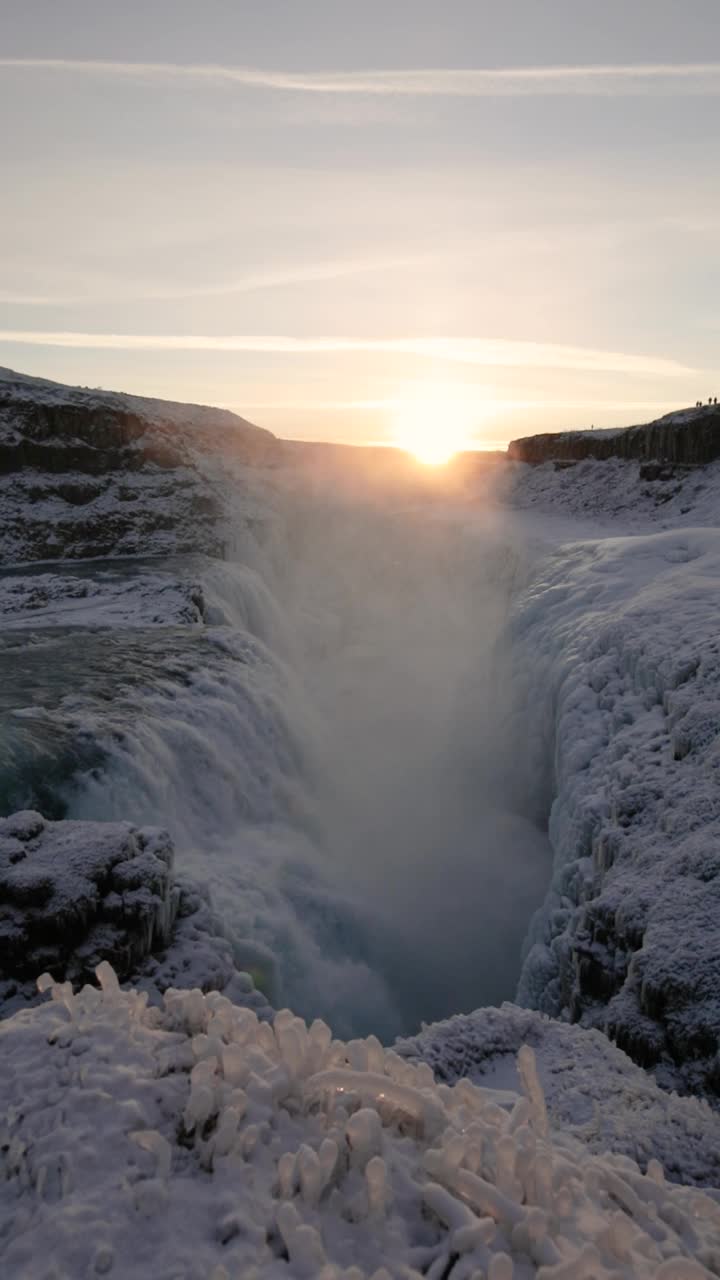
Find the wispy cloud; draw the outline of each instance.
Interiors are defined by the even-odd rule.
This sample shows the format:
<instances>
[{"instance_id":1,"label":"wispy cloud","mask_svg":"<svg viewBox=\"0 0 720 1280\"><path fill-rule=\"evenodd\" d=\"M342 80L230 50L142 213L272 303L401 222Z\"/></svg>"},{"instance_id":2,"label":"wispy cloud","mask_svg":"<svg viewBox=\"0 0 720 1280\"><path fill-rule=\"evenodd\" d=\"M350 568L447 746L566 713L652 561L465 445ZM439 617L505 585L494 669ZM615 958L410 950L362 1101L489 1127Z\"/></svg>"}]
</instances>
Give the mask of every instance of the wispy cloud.
<instances>
[{"instance_id":1,"label":"wispy cloud","mask_svg":"<svg viewBox=\"0 0 720 1280\"><path fill-rule=\"evenodd\" d=\"M571 94L585 96L667 94L720 94L720 62L604 64L489 68L441 68L322 72L289 72L216 64L185 64L99 60L25 58L0 58L0 68L158 80L193 81L219 85L232 84L247 88L303 93L335 94L473 97L518 96Z\"/></svg>"},{"instance_id":2,"label":"wispy cloud","mask_svg":"<svg viewBox=\"0 0 720 1280\"><path fill-rule=\"evenodd\" d=\"M144 284L115 287L104 284L97 292L44 294L25 292L20 289L0 289L0 302L17 305L44 306L89 305L137 300L152 301L179 300L184 298L229 296L306 283L329 281L367 274L427 266L438 261L437 255L418 254L374 259L346 259L281 267L205 284L151 285Z\"/></svg>"},{"instance_id":3,"label":"wispy cloud","mask_svg":"<svg viewBox=\"0 0 720 1280\"><path fill-rule=\"evenodd\" d=\"M88 333L64 331L1 330L0 342L28 345L101 350L239 352L288 355L366 353L406 355L463 364L497 367L556 368L584 371L605 371L659 377L685 377L698 371L675 360L556 344L521 342L504 339L451 338L444 337L371 339L340 337L300 337L261 335L185 335Z\"/></svg>"}]
</instances>

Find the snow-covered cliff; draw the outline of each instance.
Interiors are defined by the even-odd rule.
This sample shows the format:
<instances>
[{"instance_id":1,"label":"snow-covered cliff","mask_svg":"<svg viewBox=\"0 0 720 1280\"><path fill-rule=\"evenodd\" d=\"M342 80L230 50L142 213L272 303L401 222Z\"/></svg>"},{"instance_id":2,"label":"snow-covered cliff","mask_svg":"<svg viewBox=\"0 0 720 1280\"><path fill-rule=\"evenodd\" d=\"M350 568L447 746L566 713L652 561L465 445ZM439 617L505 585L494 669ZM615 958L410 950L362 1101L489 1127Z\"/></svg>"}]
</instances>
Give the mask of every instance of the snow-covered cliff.
<instances>
[{"instance_id":1,"label":"snow-covered cliff","mask_svg":"<svg viewBox=\"0 0 720 1280\"><path fill-rule=\"evenodd\" d=\"M32 560L80 559L107 556L166 554L194 550L217 554L222 548L222 501L217 482L225 457L251 466L271 454L276 442L271 434L226 411L59 384L0 369L0 566Z\"/></svg>"},{"instance_id":2,"label":"snow-covered cliff","mask_svg":"<svg viewBox=\"0 0 720 1280\"><path fill-rule=\"evenodd\" d=\"M720 457L720 406L710 403L696 407L674 411L650 423L632 427L550 433L513 440L508 447L509 459L538 465L551 460L565 461L590 458L603 459L618 457L627 460L654 461L661 464L704 465Z\"/></svg>"}]
</instances>

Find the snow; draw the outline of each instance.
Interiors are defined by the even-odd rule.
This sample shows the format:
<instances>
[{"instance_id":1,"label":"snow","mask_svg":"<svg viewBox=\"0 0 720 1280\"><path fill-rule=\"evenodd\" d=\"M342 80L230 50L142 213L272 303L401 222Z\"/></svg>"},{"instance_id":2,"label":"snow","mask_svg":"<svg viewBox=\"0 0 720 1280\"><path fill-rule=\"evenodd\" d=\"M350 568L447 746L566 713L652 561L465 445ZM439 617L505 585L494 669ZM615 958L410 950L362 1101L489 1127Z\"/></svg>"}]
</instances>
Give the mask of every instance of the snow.
<instances>
[{"instance_id":1,"label":"snow","mask_svg":"<svg viewBox=\"0 0 720 1280\"><path fill-rule=\"evenodd\" d=\"M529 586L515 600L510 626L514 658L506 664L506 681L515 681L512 739L519 774L537 779L547 797L555 868L550 892L530 931L518 997L521 1003L602 1028L664 1084L716 1095L720 1029L717 848L720 820L716 781L720 692L716 607L720 557L720 470L717 464L679 471L668 484L639 484L636 464L614 460L581 463L570 469L517 467L511 480L511 500L526 509L521 518L538 522L545 544ZM607 536L619 526L625 536Z\"/></svg>"},{"instance_id":2,"label":"snow","mask_svg":"<svg viewBox=\"0 0 720 1280\"><path fill-rule=\"evenodd\" d=\"M135 828L128 823L63 821L49 823L38 812L22 811L0 819L0 1017L38 1000L35 979L42 968L52 968L55 977L77 981L90 976L99 960L111 958L124 978L130 975L155 1004L169 986L221 990L267 1019L271 1011L264 996L256 990L249 975L238 968L231 944L205 887L173 874L174 850L167 833L156 828Z\"/></svg>"},{"instance_id":3,"label":"snow","mask_svg":"<svg viewBox=\"0 0 720 1280\"><path fill-rule=\"evenodd\" d=\"M259 438L272 439L271 433L227 410L216 407L183 403L110 391L97 387L72 386L19 373L0 366L0 396L8 396L18 403L25 402L32 406L79 406L96 412L108 409L121 412L132 411L144 420L149 427L173 427L202 433L220 428Z\"/></svg>"},{"instance_id":4,"label":"snow","mask_svg":"<svg viewBox=\"0 0 720 1280\"><path fill-rule=\"evenodd\" d=\"M224 539L222 503L227 499L226 463L236 464L236 471L272 452L276 438L228 411L58 384L17 374L0 369L0 451L4 456L0 485L0 564L11 565L44 560L163 555L192 551L221 555Z\"/></svg>"},{"instance_id":5,"label":"snow","mask_svg":"<svg viewBox=\"0 0 720 1280\"><path fill-rule=\"evenodd\" d=\"M583 1276L606 1280L695 1280L715 1273L720 1247L720 1205L712 1192L669 1184L655 1159L644 1173L627 1156L593 1154L562 1128L548 1122L532 1049L524 1046L518 1057L519 1090L508 1093L462 1081L454 1085L435 1083L429 1066L408 1063L373 1039L340 1043L317 1021L310 1026L282 1010L271 1027L216 993L167 991L162 1007L150 1010L138 992L121 992L109 964L98 968L101 989L40 981L51 1000L0 1024L5 1079L0 1254L5 1273L40 1280L52 1266L57 1280L95 1274L187 1278L320 1277L324 1280L487 1276L489 1280L578 1280Z\"/></svg>"},{"instance_id":6,"label":"snow","mask_svg":"<svg viewBox=\"0 0 720 1280\"><path fill-rule=\"evenodd\" d=\"M190 550L218 554L223 544L216 525L219 516L214 489L188 467L161 470L148 467L134 473L120 470L96 477L64 470L58 477L47 471L29 469L0 476L0 504L4 515L0 532L0 565L9 567L34 561L136 556L167 556Z\"/></svg>"},{"instance_id":7,"label":"snow","mask_svg":"<svg viewBox=\"0 0 720 1280\"><path fill-rule=\"evenodd\" d=\"M485 1008L436 1023L412 1037L397 1042L394 1047L404 1060L429 1063L438 1081L453 1084L466 1077L478 1085L515 1092L520 1088L516 1057L524 1044L534 1051L551 1123L587 1146L590 1151L600 1154L607 1151L631 1157L645 1169L652 1160L659 1160L671 1181L720 1186L720 1117L703 1099L674 1096L661 1089L652 1076L635 1064L601 1032L552 1019L535 1011L507 1003L498 1008Z\"/></svg>"},{"instance_id":8,"label":"snow","mask_svg":"<svg viewBox=\"0 0 720 1280\"><path fill-rule=\"evenodd\" d=\"M56 627L137 627L161 625L166 626L202 623L205 609L202 589L199 583L175 578L168 573L138 571L123 565L123 568L97 567L93 576L52 572L0 576L0 614L4 631Z\"/></svg>"},{"instance_id":9,"label":"snow","mask_svg":"<svg viewBox=\"0 0 720 1280\"><path fill-rule=\"evenodd\" d=\"M500 492L501 499L515 509L528 510L538 514L594 520L604 534L616 531L645 531L652 527L669 528L703 525L717 525L720 508L720 462L694 467L675 466L666 480L642 481L639 463L616 458L603 459L587 459L557 470L552 462L536 465L509 462ZM570 528L564 537L573 538Z\"/></svg>"}]
</instances>

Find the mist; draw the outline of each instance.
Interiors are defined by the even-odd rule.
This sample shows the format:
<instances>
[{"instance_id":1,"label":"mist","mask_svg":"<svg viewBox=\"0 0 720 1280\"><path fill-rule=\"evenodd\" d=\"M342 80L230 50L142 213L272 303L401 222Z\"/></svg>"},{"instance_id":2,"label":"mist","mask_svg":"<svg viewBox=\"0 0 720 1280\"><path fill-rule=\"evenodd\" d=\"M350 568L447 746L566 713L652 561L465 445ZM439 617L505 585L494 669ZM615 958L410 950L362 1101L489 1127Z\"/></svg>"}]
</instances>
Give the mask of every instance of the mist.
<instances>
[{"instance_id":1,"label":"mist","mask_svg":"<svg viewBox=\"0 0 720 1280\"><path fill-rule=\"evenodd\" d=\"M237 957L277 1007L288 1004L304 1017L322 1016L342 1036L376 1033L387 1040L435 1019L514 997L528 922L544 896L551 868L543 802L518 766L523 726L517 715L518 674L506 627L514 591L526 576L531 552L509 517L430 484L368 484L367 477L323 464L276 475L260 495L238 488L227 560L199 565L207 607L207 627L196 639L198 670L177 685L170 652L167 671L114 707L115 731L101 729L105 768L88 771L70 803L72 817L128 818L168 827L176 845L179 871L207 886Z\"/></svg>"},{"instance_id":2,"label":"mist","mask_svg":"<svg viewBox=\"0 0 720 1280\"><path fill-rule=\"evenodd\" d=\"M485 514L439 494L414 494L392 501L360 484L330 485L321 470L316 484L286 494L262 571L281 605L291 639L288 660L302 682L314 720L316 793L328 876L351 898L365 924L371 965L381 973L402 1031L458 1011L513 998L528 921L544 895L549 875L549 851L537 795L519 794L512 761L517 752L517 721L510 715L514 686L512 659L505 649L505 629L513 593L526 574L530 553L522 537L490 505Z\"/></svg>"}]
</instances>

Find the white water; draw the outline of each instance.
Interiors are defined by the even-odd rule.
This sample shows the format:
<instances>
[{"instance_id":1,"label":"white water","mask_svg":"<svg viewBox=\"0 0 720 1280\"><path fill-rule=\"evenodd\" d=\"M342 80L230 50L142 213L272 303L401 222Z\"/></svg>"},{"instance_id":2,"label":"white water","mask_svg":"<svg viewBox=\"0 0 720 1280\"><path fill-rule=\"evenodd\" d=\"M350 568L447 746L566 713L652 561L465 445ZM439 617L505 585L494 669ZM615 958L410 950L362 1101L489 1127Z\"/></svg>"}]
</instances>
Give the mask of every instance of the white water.
<instances>
[{"instance_id":1,"label":"white water","mask_svg":"<svg viewBox=\"0 0 720 1280\"><path fill-rule=\"evenodd\" d=\"M88 777L72 816L118 817L168 826L177 842L179 866L207 882L235 940L239 960L258 975L273 999L307 1016L323 1015L341 1035L376 1032L387 1037L439 1017L513 997L526 927L550 876L547 840L528 815L536 816L538 797L518 795L512 779L513 740L504 721L512 667L499 643L514 583L523 574L527 549L493 522L425 508L395 513L346 495L337 501L296 492L276 501L273 525L257 540L239 522L234 558L210 565L203 582L215 622L197 675L187 688L161 683L143 690L140 712L120 741L106 742L112 763L99 777Z\"/></svg>"}]
</instances>

